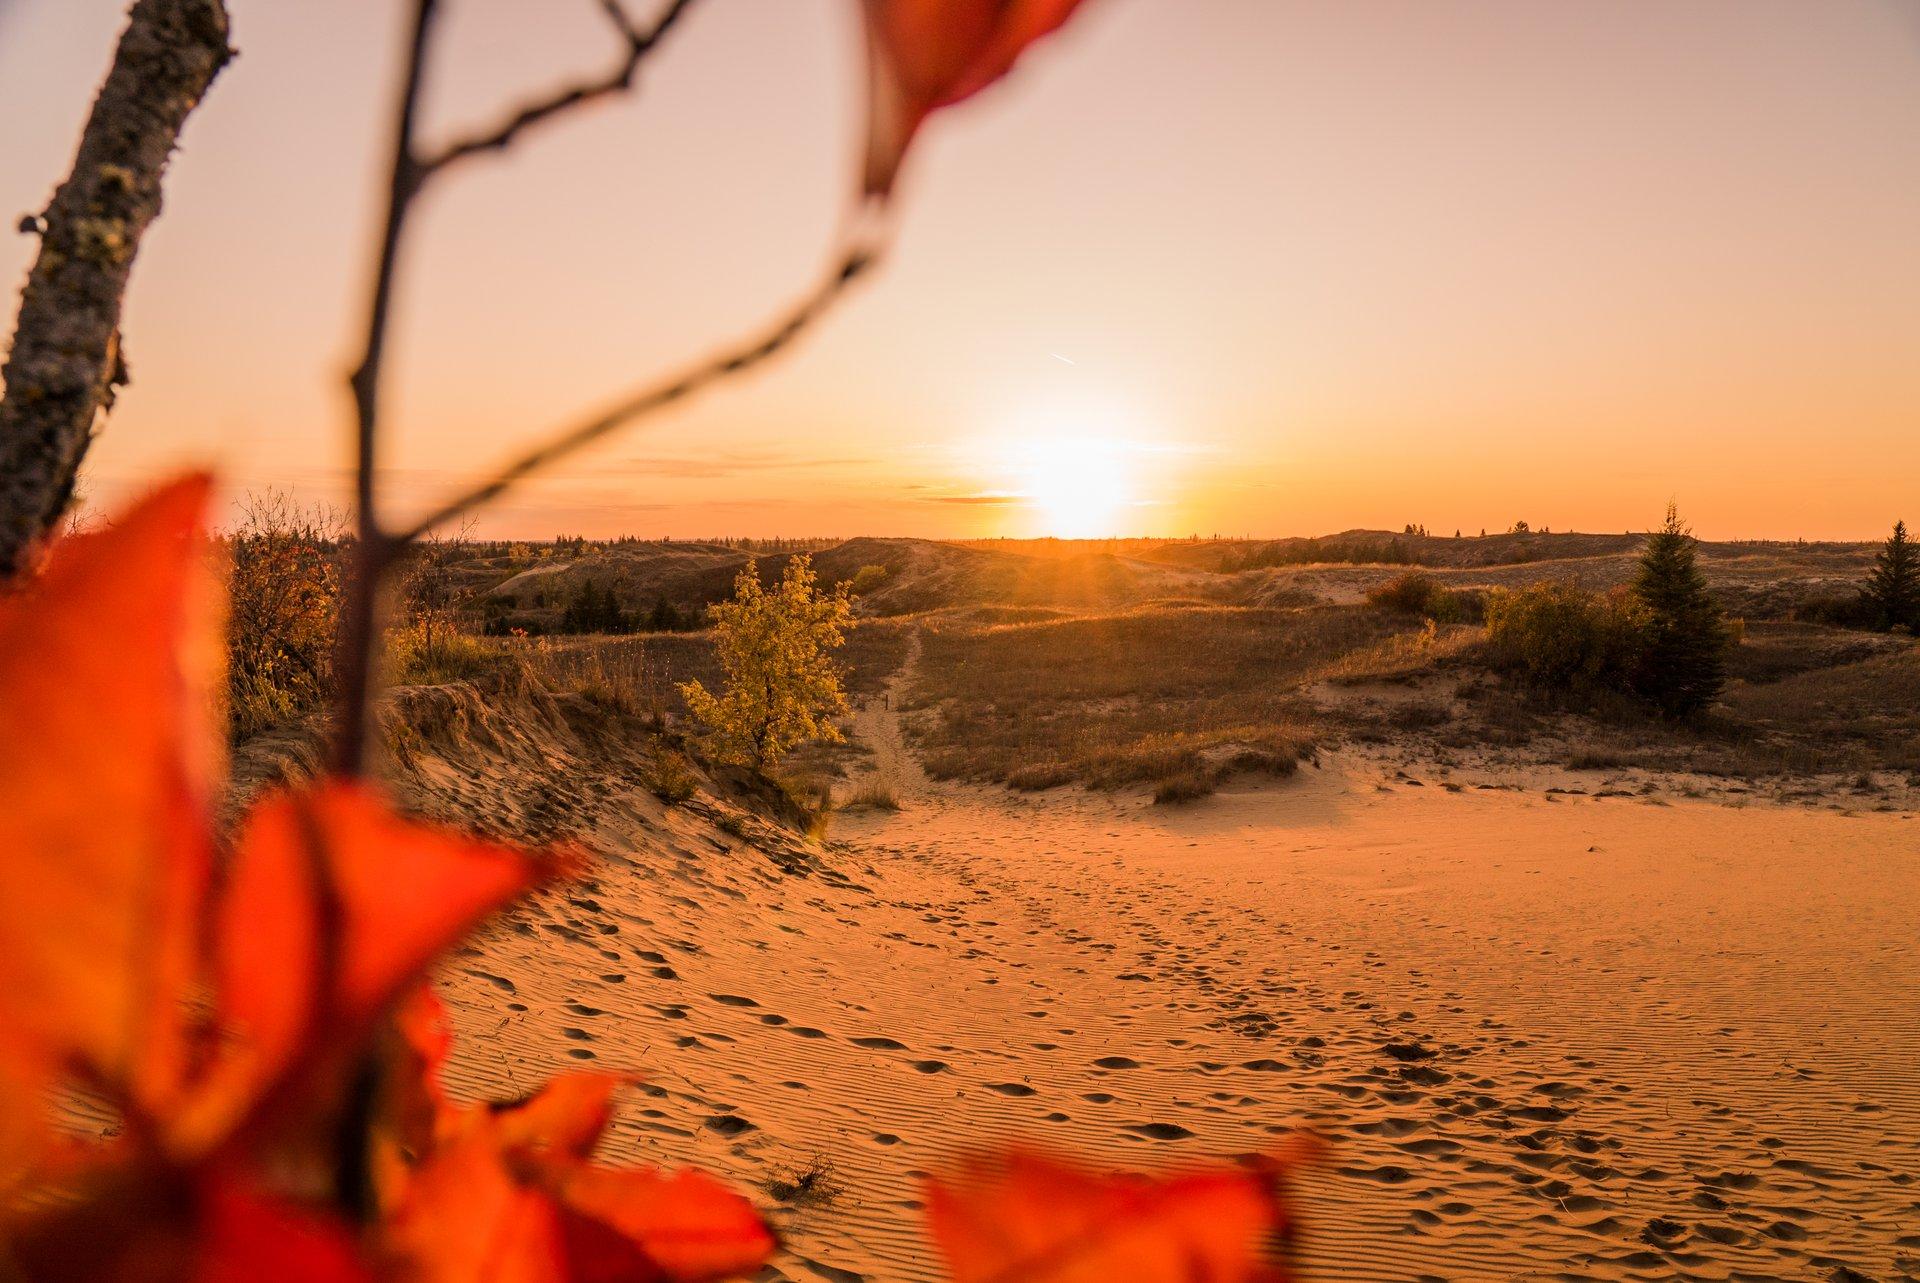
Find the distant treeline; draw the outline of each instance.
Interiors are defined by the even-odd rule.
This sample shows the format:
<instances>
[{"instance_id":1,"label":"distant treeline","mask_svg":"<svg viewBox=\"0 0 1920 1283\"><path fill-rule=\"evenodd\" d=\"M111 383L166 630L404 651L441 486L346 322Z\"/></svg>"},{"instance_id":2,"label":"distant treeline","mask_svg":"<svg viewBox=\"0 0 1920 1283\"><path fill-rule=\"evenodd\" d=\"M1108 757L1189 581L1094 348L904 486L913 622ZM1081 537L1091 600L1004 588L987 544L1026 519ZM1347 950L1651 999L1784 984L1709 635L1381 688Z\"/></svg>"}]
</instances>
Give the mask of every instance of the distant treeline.
<instances>
[{"instance_id":1,"label":"distant treeline","mask_svg":"<svg viewBox=\"0 0 1920 1283\"><path fill-rule=\"evenodd\" d=\"M1305 538L1256 546L1239 553L1230 553L1222 559L1220 569L1226 573L1285 566L1327 563L1409 565L1422 564L1420 557L1398 537L1379 541L1329 540Z\"/></svg>"},{"instance_id":2,"label":"distant treeline","mask_svg":"<svg viewBox=\"0 0 1920 1283\"><path fill-rule=\"evenodd\" d=\"M631 535L602 539L562 535L549 540L472 540L456 541L479 556L510 557L536 550L551 551L581 555L590 550L626 548L652 544L723 548L728 550L770 554L820 551L847 542L839 537L779 537L759 538L728 536L695 539L653 538Z\"/></svg>"},{"instance_id":3,"label":"distant treeline","mask_svg":"<svg viewBox=\"0 0 1920 1283\"><path fill-rule=\"evenodd\" d=\"M622 635L643 632L674 632L699 630L706 625L703 609L683 608L662 597L656 598L650 608L625 608L615 585L600 587L589 579L583 580L567 599L558 620L547 616L515 612L501 599L490 599L483 630L488 636L609 634Z\"/></svg>"}]
</instances>

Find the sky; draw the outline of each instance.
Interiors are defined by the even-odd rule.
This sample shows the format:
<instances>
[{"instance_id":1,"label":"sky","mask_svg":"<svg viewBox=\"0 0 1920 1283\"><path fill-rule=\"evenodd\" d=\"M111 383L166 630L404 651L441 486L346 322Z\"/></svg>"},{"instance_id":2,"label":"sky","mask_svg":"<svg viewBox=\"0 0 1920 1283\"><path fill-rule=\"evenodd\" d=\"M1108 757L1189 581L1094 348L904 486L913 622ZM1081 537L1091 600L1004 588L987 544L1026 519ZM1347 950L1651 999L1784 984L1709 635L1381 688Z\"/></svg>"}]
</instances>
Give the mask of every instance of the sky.
<instances>
[{"instance_id":1,"label":"sky","mask_svg":"<svg viewBox=\"0 0 1920 1283\"><path fill-rule=\"evenodd\" d=\"M1920 0L1088 0L1080 16L993 90L935 120L909 160L886 264L780 361L597 447L488 509L478 530L504 536L1306 534L1356 527L1646 529L1673 498L1706 537L1867 538L1920 515ZM755 329L821 271L857 175L862 86L855 0L701 0L629 96L568 120L438 184L413 227L390 363L384 502L400 518L580 414ZM317 502L344 495L350 413L345 383L384 186L380 171L404 14L398 0L230 0L239 57L191 120L134 278L124 331L134 379L93 450L83 486L100 506L193 463L219 466L230 495L277 486ZM39 210L64 171L124 16L122 0L0 0L0 212ZM592 0L449 0L427 115L435 137L614 56ZM3 235L0 278L16 289L35 242Z\"/></svg>"}]
</instances>

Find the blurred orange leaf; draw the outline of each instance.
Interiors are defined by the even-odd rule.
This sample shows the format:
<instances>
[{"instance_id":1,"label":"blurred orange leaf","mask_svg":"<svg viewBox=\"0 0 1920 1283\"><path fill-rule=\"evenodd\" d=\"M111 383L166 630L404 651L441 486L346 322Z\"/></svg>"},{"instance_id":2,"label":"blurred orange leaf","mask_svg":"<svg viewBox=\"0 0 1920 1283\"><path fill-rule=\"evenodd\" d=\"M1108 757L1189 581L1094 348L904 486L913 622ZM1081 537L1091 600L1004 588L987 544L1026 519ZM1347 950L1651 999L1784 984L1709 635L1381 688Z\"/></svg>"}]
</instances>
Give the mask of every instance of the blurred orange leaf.
<instances>
[{"instance_id":1,"label":"blurred orange leaf","mask_svg":"<svg viewBox=\"0 0 1920 1283\"><path fill-rule=\"evenodd\" d=\"M436 958L481 919L543 880L556 865L527 853L424 827L400 818L367 786L333 780L307 793L275 797L256 807L243 830L216 921L216 995L221 1016L244 1061L227 1085L242 1092L284 1073L325 1067L342 1048L357 1048L378 1019Z\"/></svg>"},{"instance_id":2,"label":"blurred orange leaf","mask_svg":"<svg viewBox=\"0 0 1920 1283\"><path fill-rule=\"evenodd\" d=\"M870 55L870 120L865 179L867 193L882 195L891 189L906 151L922 123L932 112L966 99L1005 75L1030 44L1064 24L1082 0L864 0Z\"/></svg>"},{"instance_id":3,"label":"blurred orange leaf","mask_svg":"<svg viewBox=\"0 0 1920 1283\"><path fill-rule=\"evenodd\" d=\"M1135 1283L1249 1283L1285 1277L1267 1258L1270 1241L1285 1232L1289 1221L1273 1169L1220 1168L1157 1177L1094 1171L1027 1151L1015 1150L1003 1155L976 1157L928 1187L928 1220L955 1283L1102 1283L1119 1278Z\"/></svg>"},{"instance_id":4,"label":"blurred orange leaf","mask_svg":"<svg viewBox=\"0 0 1920 1283\"><path fill-rule=\"evenodd\" d=\"M751 1273L767 1262L778 1242L749 1202L706 1175L688 1169L669 1174L645 1170L576 1165L554 1172L554 1192L567 1211L572 1254L581 1283L620 1279L701 1283Z\"/></svg>"},{"instance_id":5,"label":"blurred orange leaf","mask_svg":"<svg viewBox=\"0 0 1920 1283\"><path fill-rule=\"evenodd\" d=\"M51 1078L72 1069L118 1084L132 1095L157 1093L183 1070L176 1012L199 963L193 919L210 863L207 804L221 761L210 715L218 674L217 615L201 522L211 483L196 475L165 488L104 532L70 537L55 544L43 575L0 599L0 896L0 1025L0 1074L8 1099L0 1104L16 1136L31 1129L37 1095Z\"/></svg>"}]
</instances>

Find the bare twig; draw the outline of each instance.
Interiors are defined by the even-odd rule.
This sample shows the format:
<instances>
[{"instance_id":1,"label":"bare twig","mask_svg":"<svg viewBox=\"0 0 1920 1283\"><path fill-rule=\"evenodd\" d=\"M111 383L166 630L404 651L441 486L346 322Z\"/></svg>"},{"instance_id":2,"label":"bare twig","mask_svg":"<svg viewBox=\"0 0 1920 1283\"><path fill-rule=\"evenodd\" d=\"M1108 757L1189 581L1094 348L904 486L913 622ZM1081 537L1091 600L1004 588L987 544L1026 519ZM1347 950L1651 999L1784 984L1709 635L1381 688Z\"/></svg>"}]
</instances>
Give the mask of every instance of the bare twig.
<instances>
[{"instance_id":1,"label":"bare twig","mask_svg":"<svg viewBox=\"0 0 1920 1283\"><path fill-rule=\"evenodd\" d=\"M627 47L620 63L606 75L565 86L546 97L526 103L492 127L453 142L422 160L422 167L429 172L441 170L475 155L507 148L524 131L565 112L599 98L626 92L632 87L641 61L657 46L691 7L695 0L674 0L652 27L643 31L635 26L619 0L600 0L601 7Z\"/></svg>"},{"instance_id":2,"label":"bare twig","mask_svg":"<svg viewBox=\"0 0 1920 1283\"><path fill-rule=\"evenodd\" d=\"M492 477L448 501L401 532L388 532L377 508L377 460L380 430L379 405L385 342L405 225L415 199L430 180L466 158L507 148L523 131L577 106L631 87L640 62L684 16L694 0L673 0L650 29L636 28L618 0L598 1L628 46L622 64L607 77L566 88L519 109L498 125L422 158L416 146L417 115L438 0L414 0L413 33L397 111L387 214L368 308L364 353L351 378L356 412L356 476L357 538L352 572L346 590L336 671L332 767L349 777L365 771L379 634L378 611L383 584L408 545L437 526L495 498L518 481L618 429L773 357L828 308L877 257L867 237L849 231L833 268L802 300L754 337L671 380L645 388L514 459Z\"/></svg>"},{"instance_id":3,"label":"bare twig","mask_svg":"<svg viewBox=\"0 0 1920 1283\"><path fill-rule=\"evenodd\" d=\"M832 305L845 289L875 261L875 253L863 246L850 250L832 271L794 307L759 334L675 378L646 387L580 423L558 433L511 461L486 481L442 504L395 538L403 544L423 536L436 527L494 499L512 485L622 427L684 399L722 379L746 371L777 354Z\"/></svg>"},{"instance_id":4,"label":"bare twig","mask_svg":"<svg viewBox=\"0 0 1920 1283\"><path fill-rule=\"evenodd\" d=\"M365 765L368 710L372 690L378 629L377 618L381 583L395 556L394 543L381 528L376 501L379 396L386 337L404 227L423 178L413 143L438 0L416 0L408 60L401 89L392 148L388 206L368 309L364 352L350 379L356 410L356 547L344 602L338 662L332 765L341 775L358 775Z\"/></svg>"},{"instance_id":5,"label":"bare twig","mask_svg":"<svg viewBox=\"0 0 1920 1283\"><path fill-rule=\"evenodd\" d=\"M137 0L81 137L73 168L43 215L26 218L20 227L42 237L39 254L24 289L0 402L0 579L19 571L30 548L56 526L69 500L98 416L111 406L117 387L127 381L119 328L125 293L141 239L161 210L162 178L184 123L232 54L225 0Z\"/></svg>"}]
</instances>

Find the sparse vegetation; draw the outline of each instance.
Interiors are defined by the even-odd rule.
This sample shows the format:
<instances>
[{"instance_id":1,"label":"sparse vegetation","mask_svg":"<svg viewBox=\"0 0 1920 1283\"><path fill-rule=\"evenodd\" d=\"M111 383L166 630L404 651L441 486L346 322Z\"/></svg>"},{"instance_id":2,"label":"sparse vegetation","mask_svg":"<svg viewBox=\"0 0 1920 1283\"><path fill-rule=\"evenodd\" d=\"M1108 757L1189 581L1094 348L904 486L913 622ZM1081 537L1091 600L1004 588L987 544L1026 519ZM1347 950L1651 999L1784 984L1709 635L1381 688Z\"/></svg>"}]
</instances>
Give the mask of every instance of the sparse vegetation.
<instances>
[{"instance_id":1,"label":"sparse vegetation","mask_svg":"<svg viewBox=\"0 0 1920 1283\"><path fill-rule=\"evenodd\" d=\"M1074 781L1103 789L1156 783L1191 770L1217 776L1238 769L1286 771L1311 750L1311 707L1300 689L1327 665L1404 627L1378 612L1348 609L1258 610L1182 606L1000 626L945 626L928 634L914 699L932 714L918 723L926 766L936 777L993 780L1031 791Z\"/></svg>"},{"instance_id":2,"label":"sparse vegetation","mask_svg":"<svg viewBox=\"0 0 1920 1283\"><path fill-rule=\"evenodd\" d=\"M874 780L864 784L853 791L840 806L844 810L881 810L897 813L902 807L893 789L883 781Z\"/></svg>"},{"instance_id":3,"label":"sparse vegetation","mask_svg":"<svg viewBox=\"0 0 1920 1283\"><path fill-rule=\"evenodd\" d=\"M812 1207L830 1204L844 1191L832 1158L824 1153L816 1153L803 1161L776 1167L762 1183L761 1188L776 1201L791 1207Z\"/></svg>"}]
</instances>

